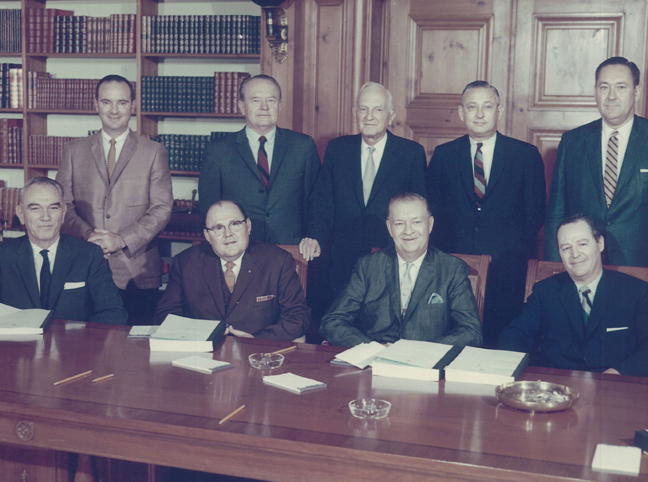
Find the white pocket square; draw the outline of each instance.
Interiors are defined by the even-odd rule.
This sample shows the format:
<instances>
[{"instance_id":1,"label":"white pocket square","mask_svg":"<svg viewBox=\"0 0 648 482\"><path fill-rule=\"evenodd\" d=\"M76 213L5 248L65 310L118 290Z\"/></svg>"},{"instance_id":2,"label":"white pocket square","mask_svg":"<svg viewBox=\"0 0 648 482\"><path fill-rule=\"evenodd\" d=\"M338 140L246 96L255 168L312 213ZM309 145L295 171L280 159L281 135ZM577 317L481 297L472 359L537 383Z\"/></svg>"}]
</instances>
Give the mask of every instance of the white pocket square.
<instances>
[{"instance_id":1,"label":"white pocket square","mask_svg":"<svg viewBox=\"0 0 648 482\"><path fill-rule=\"evenodd\" d=\"M80 282L66 282L63 289L66 290L76 289L84 287L86 283L82 281Z\"/></svg>"},{"instance_id":2,"label":"white pocket square","mask_svg":"<svg viewBox=\"0 0 648 482\"><path fill-rule=\"evenodd\" d=\"M629 329L629 327L611 327L606 329L606 332L611 332L625 330Z\"/></svg>"},{"instance_id":3,"label":"white pocket square","mask_svg":"<svg viewBox=\"0 0 648 482\"><path fill-rule=\"evenodd\" d=\"M648 173L648 169L640 169L640 172L643 173Z\"/></svg>"},{"instance_id":4,"label":"white pocket square","mask_svg":"<svg viewBox=\"0 0 648 482\"><path fill-rule=\"evenodd\" d=\"M443 298L438 294L437 293L433 293L430 297L428 301L428 304L440 304L444 302Z\"/></svg>"}]
</instances>

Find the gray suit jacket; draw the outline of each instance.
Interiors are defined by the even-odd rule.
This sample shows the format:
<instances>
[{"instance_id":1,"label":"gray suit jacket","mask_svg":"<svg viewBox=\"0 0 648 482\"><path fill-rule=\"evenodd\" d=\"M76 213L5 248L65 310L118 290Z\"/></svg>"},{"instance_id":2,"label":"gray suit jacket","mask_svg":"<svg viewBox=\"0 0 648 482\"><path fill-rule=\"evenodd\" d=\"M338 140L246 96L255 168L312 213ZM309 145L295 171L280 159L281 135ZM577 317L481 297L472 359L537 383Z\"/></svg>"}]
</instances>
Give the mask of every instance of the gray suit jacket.
<instances>
[{"instance_id":1,"label":"gray suit jacket","mask_svg":"<svg viewBox=\"0 0 648 482\"><path fill-rule=\"evenodd\" d=\"M164 145L148 140L130 131L121 152L110 182L107 176L106 162L100 133L66 144L56 179L65 188L64 199L68 207L62 231L81 239L87 231L96 228L103 229L119 234L125 241L127 248L111 255L109 261L115 283L120 289L124 289L132 279L140 289L159 287L161 273L159 252L155 238L169 221L173 202L172 190L166 150Z\"/></svg>"},{"instance_id":2,"label":"gray suit jacket","mask_svg":"<svg viewBox=\"0 0 648 482\"><path fill-rule=\"evenodd\" d=\"M199 185L199 207L204 216L212 204L223 199L235 201L243 206L252 223L251 238L271 244L298 244L306 234L309 197L319 173L320 161L313 139L306 135L285 129L277 128L270 172L269 187L267 191L262 181L244 129L230 135L219 138L208 145L203 155Z\"/></svg>"},{"instance_id":3,"label":"gray suit jacket","mask_svg":"<svg viewBox=\"0 0 648 482\"><path fill-rule=\"evenodd\" d=\"M422 263L405 316L401 317L400 289L397 254L393 246L361 258L354 270L348 284L321 321L320 334L332 345L351 347L364 342L377 341L382 343L405 339L428 341L462 346L469 345L479 346L482 342L482 332L476 303L468 277L469 269L463 261L430 247Z\"/></svg>"}]
</instances>

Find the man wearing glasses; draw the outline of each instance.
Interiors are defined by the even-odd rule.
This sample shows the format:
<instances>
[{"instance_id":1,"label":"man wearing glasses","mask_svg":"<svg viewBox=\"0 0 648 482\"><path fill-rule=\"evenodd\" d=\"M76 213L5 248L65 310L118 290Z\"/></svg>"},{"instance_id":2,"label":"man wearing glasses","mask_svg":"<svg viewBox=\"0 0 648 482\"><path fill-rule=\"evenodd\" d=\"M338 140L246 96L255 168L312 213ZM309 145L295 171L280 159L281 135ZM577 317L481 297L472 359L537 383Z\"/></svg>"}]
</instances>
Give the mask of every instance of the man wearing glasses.
<instances>
[{"instance_id":1,"label":"man wearing glasses","mask_svg":"<svg viewBox=\"0 0 648 482\"><path fill-rule=\"evenodd\" d=\"M160 324L169 313L197 319L224 320L228 326L225 333L243 337L255 337L277 340L291 340L303 336L309 324L311 311L306 304L305 296L295 269L295 262L289 253L275 246L250 240L252 224L240 205L231 201L219 201L211 206L207 213L204 234L209 244L203 243L182 252L174 260L167 289L159 303L155 317L155 323Z\"/></svg>"}]
</instances>

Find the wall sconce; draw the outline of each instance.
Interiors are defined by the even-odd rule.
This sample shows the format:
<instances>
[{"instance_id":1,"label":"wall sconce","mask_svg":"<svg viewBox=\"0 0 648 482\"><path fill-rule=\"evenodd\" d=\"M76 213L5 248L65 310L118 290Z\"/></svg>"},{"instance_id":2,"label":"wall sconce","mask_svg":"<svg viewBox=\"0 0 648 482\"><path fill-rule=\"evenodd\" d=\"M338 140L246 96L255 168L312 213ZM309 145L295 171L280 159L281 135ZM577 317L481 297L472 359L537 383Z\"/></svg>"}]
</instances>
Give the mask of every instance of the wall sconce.
<instances>
[{"instance_id":1,"label":"wall sconce","mask_svg":"<svg viewBox=\"0 0 648 482\"><path fill-rule=\"evenodd\" d=\"M288 22L286 10L280 6L285 0L253 0L253 2L261 7L264 13L266 21L266 37L272 49L274 59L280 64L284 63L287 58L288 46Z\"/></svg>"}]
</instances>

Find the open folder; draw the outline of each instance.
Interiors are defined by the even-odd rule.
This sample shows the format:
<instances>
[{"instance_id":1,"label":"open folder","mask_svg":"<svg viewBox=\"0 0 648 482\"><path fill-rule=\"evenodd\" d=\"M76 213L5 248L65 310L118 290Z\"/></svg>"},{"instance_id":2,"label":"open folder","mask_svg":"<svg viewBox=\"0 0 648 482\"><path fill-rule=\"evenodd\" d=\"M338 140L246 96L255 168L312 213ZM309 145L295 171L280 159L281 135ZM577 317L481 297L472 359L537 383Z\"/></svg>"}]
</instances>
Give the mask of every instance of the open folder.
<instances>
[{"instance_id":1,"label":"open folder","mask_svg":"<svg viewBox=\"0 0 648 482\"><path fill-rule=\"evenodd\" d=\"M0 335L27 335L42 334L47 328L52 320L51 311L42 309L19 309L0 303Z\"/></svg>"},{"instance_id":2,"label":"open folder","mask_svg":"<svg viewBox=\"0 0 648 482\"><path fill-rule=\"evenodd\" d=\"M171 351L194 352L212 352L223 336L225 329L225 323L217 320L211 320L193 319L171 314L170 313L149 340L151 351Z\"/></svg>"}]
</instances>

